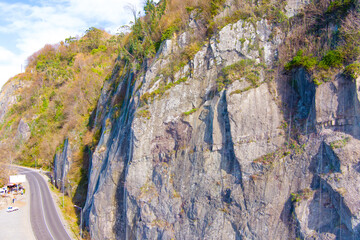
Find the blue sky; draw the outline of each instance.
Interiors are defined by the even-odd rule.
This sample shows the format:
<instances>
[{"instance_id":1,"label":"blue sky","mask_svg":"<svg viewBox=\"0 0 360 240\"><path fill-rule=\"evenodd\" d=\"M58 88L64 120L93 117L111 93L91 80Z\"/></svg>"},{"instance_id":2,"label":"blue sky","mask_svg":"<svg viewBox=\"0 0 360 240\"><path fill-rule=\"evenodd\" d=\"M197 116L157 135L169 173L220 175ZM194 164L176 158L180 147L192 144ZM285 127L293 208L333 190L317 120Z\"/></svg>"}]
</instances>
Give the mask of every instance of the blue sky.
<instances>
[{"instance_id":1,"label":"blue sky","mask_svg":"<svg viewBox=\"0 0 360 240\"><path fill-rule=\"evenodd\" d=\"M96 27L104 29L113 34L117 32L120 26L127 24L132 20L132 14L128 7L130 4L136 7L137 11L141 11L144 0L40 0L0 0L0 88L10 78L23 70L26 63L27 58L46 44L54 44L59 42L70 36L82 36L89 27Z\"/></svg>"}]
</instances>

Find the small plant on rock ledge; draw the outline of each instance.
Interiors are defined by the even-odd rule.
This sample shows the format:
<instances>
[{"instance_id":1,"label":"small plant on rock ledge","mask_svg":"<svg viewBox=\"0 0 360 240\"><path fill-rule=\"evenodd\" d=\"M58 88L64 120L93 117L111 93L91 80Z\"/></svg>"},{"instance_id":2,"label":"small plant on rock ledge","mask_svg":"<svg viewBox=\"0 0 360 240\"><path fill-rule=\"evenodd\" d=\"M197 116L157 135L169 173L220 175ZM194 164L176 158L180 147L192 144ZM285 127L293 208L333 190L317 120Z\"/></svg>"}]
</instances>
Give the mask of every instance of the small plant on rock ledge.
<instances>
[{"instance_id":1,"label":"small plant on rock ledge","mask_svg":"<svg viewBox=\"0 0 360 240\"><path fill-rule=\"evenodd\" d=\"M245 59L223 68L217 80L216 79L217 87L218 91L220 91L237 80L242 81L240 80L245 80L251 84L251 87L248 89L258 87L260 84L260 72L264 69L266 69L266 65L262 64L256 64L254 60L250 59ZM235 92L235 90L233 94L238 93L242 92Z\"/></svg>"},{"instance_id":2,"label":"small plant on rock ledge","mask_svg":"<svg viewBox=\"0 0 360 240\"><path fill-rule=\"evenodd\" d=\"M287 150L286 148L282 147L275 151L262 156L254 160L253 159L253 163L259 163L263 165L267 165L271 166L276 160L283 158L290 154Z\"/></svg>"},{"instance_id":3,"label":"small plant on rock ledge","mask_svg":"<svg viewBox=\"0 0 360 240\"><path fill-rule=\"evenodd\" d=\"M151 118L151 114L149 110L145 109L140 111L136 114L139 116L143 118L149 119Z\"/></svg>"},{"instance_id":4,"label":"small plant on rock ledge","mask_svg":"<svg viewBox=\"0 0 360 240\"><path fill-rule=\"evenodd\" d=\"M197 111L197 108L194 108L188 111L183 113L182 115L184 116L188 116Z\"/></svg>"},{"instance_id":5,"label":"small plant on rock ledge","mask_svg":"<svg viewBox=\"0 0 360 240\"><path fill-rule=\"evenodd\" d=\"M350 140L350 138L348 137L343 137L342 139L338 140L336 140L330 143L330 147L333 149L342 148L346 146L346 145Z\"/></svg>"},{"instance_id":6,"label":"small plant on rock ledge","mask_svg":"<svg viewBox=\"0 0 360 240\"><path fill-rule=\"evenodd\" d=\"M349 77L353 80L358 78L359 76L360 78L360 63L358 62L354 62L356 63L349 64L349 65L345 67L344 74L344 75Z\"/></svg>"},{"instance_id":7,"label":"small plant on rock ledge","mask_svg":"<svg viewBox=\"0 0 360 240\"><path fill-rule=\"evenodd\" d=\"M291 200L293 203L300 202L300 201L309 199L313 194L313 191L308 188L306 188L296 193L291 193Z\"/></svg>"}]
</instances>

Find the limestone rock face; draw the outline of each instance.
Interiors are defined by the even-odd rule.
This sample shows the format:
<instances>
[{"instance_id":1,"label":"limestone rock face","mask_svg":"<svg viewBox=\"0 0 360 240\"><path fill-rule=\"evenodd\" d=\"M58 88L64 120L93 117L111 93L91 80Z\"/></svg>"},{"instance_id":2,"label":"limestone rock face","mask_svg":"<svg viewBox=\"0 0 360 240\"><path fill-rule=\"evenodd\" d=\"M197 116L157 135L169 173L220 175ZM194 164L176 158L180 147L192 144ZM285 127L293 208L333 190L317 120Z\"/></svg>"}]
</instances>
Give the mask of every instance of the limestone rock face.
<instances>
[{"instance_id":1,"label":"limestone rock face","mask_svg":"<svg viewBox=\"0 0 360 240\"><path fill-rule=\"evenodd\" d=\"M26 142L30 137L31 135L31 131L29 125L22 119L21 119L18 126L16 137L18 140Z\"/></svg>"},{"instance_id":2,"label":"limestone rock face","mask_svg":"<svg viewBox=\"0 0 360 240\"><path fill-rule=\"evenodd\" d=\"M285 104L292 111L285 112L279 100L282 96L277 93L277 81L271 81L271 74L259 69L259 80L256 86L242 78L236 79L224 89L217 89L217 79L223 68L245 59L251 59L256 64L262 62L270 69L275 64L277 48L281 40L269 39L273 28L264 21L251 24L241 20L237 23L226 26L204 46L200 50L189 63L174 74L174 80L166 79L161 73L171 62L171 55L189 41L188 33L163 43L154 62L146 66L140 82L135 85L132 72L122 74L114 95L123 96L121 108L112 103L109 94L111 82L105 84L97 109L95 124L102 125L102 134L92 158L87 199L84 209L85 221L92 239L289 239L313 237L317 239L359 238L359 164L358 105L357 84L340 77L334 81L315 86L303 68L293 72L292 100ZM265 55L250 47L250 42L256 40ZM165 81L168 87L164 93L158 95L154 93ZM289 139L297 131L303 131L297 141ZM140 96L153 94L154 98L146 101ZM112 118L117 111L118 117Z\"/></svg>"},{"instance_id":3,"label":"limestone rock face","mask_svg":"<svg viewBox=\"0 0 360 240\"><path fill-rule=\"evenodd\" d=\"M21 90L21 89L25 88L28 84L24 81L15 77L6 83L2 88L0 94L0 122L3 122L3 120L6 114L13 104L17 102L17 98L20 96Z\"/></svg>"},{"instance_id":4,"label":"limestone rock face","mask_svg":"<svg viewBox=\"0 0 360 240\"><path fill-rule=\"evenodd\" d=\"M329 128L334 130L347 132L357 138L360 138L359 106L360 108L359 95L359 81L354 82L339 75L334 81L325 83L319 86L316 91L315 101L316 103L316 121L318 126Z\"/></svg>"},{"instance_id":5,"label":"limestone rock face","mask_svg":"<svg viewBox=\"0 0 360 240\"><path fill-rule=\"evenodd\" d=\"M321 239L336 239L340 236L344 239L351 239L359 237L359 212L360 208L359 193L359 183L360 177L358 169L358 160L360 156L359 140L353 138L349 135L327 129L322 131L320 135L323 141L319 148L318 154L314 157L310 168L314 175L314 179L311 186L313 190L307 198L299 196L299 202L295 204L296 219L298 220L302 237L307 238L311 236Z\"/></svg>"},{"instance_id":6,"label":"limestone rock face","mask_svg":"<svg viewBox=\"0 0 360 240\"><path fill-rule=\"evenodd\" d=\"M286 15L289 17L291 17L297 14L302 7L311 2L307 0L287 0L286 11Z\"/></svg>"},{"instance_id":7,"label":"limestone rock face","mask_svg":"<svg viewBox=\"0 0 360 240\"><path fill-rule=\"evenodd\" d=\"M54 167L53 174L54 172L53 180L55 184L56 187L62 191L66 190L64 189L66 184L66 178L70 168L71 162L71 150L70 145L68 139L66 139L63 146L62 151L55 154L54 161Z\"/></svg>"}]
</instances>

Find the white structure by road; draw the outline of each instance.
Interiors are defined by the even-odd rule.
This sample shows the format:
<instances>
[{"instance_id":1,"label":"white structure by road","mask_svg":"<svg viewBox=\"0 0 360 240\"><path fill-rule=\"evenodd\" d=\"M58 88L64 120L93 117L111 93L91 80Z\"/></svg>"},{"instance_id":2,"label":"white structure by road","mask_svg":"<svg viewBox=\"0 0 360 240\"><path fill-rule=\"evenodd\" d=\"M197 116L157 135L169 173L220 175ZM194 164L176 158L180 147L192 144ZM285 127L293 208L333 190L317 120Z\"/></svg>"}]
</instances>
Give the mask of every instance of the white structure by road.
<instances>
[{"instance_id":1,"label":"white structure by road","mask_svg":"<svg viewBox=\"0 0 360 240\"><path fill-rule=\"evenodd\" d=\"M11 175L9 179L9 183L11 184L15 184L22 183L26 182L26 175Z\"/></svg>"}]
</instances>

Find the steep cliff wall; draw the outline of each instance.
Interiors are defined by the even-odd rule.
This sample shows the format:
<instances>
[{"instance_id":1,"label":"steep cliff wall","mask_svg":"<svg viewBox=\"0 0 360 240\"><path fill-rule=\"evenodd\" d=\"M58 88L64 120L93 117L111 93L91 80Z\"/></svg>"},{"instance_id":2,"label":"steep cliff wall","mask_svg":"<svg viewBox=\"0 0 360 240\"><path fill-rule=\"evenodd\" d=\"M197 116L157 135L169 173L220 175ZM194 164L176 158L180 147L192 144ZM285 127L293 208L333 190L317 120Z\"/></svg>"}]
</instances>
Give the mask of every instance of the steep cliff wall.
<instances>
[{"instance_id":1,"label":"steep cliff wall","mask_svg":"<svg viewBox=\"0 0 360 240\"><path fill-rule=\"evenodd\" d=\"M131 70L119 76L115 74L104 86L97 110L95 124L101 125L102 133L99 143L93 155L89 175L89 185L85 211L86 224L93 239L291 239L312 237L318 239L353 239L359 237L358 194L359 171L358 166L359 113L358 85L360 80L352 81L340 74L332 81L316 86L305 69L300 67L290 73L291 82L283 78L276 68L279 46L286 37L265 20L253 23L242 20L225 27L205 44L186 65L176 72L172 80L163 73L171 65L174 53L190 43L190 32L186 32L174 39L164 41L154 61L144 65L144 74L136 80ZM109 94L112 82L121 77L114 95L122 96L121 107L113 102ZM289 8L288 16L293 15L304 2L295 1ZM233 80L229 83L221 83L221 77L224 73ZM254 73L255 78L251 78L249 73Z\"/></svg>"},{"instance_id":2,"label":"steep cliff wall","mask_svg":"<svg viewBox=\"0 0 360 240\"><path fill-rule=\"evenodd\" d=\"M65 190L66 180L71 164L71 158L72 154L68 139L67 138L64 142L63 147L58 153L56 153L54 158L53 179L55 186L62 191L64 191Z\"/></svg>"},{"instance_id":3,"label":"steep cliff wall","mask_svg":"<svg viewBox=\"0 0 360 240\"><path fill-rule=\"evenodd\" d=\"M105 86L97 109L111 108L102 119L102 136L92 158L88 194L84 212L92 239L282 239L300 237L326 237L332 239L358 236L357 193L357 182L359 178L357 167L358 111L357 85L343 77L315 88L304 70L293 71L296 87L285 98L277 92L281 80L274 81L272 71L282 35L272 38L273 26L262 20L253 24L241 20L225 27L196 53L193 59L176 74L173 80L165 78L161 73L171 62L171 55L184 45L189 44L189 33L184 33L175 40L167 40L163 44L156 60L145 69L145 73L135 86L132 72L123 74L115 95L122 93L124 97L121 109L111 109L112 104L109 97L109 84ZM229 69L244 59L253 60L251 68L262 62L266 64L264 68L254 69L259 76L255 85L245 77L238 77L225 89L218 91L218 80L225 67ZM293 143L288 137L295 128L304 129L305 135ZM283 116L282 96L293 110L290 115ZM165 81L167 87L164 93L152 94ZM295 126L294 116L307 122L300 126ZM115 111L120 111L120 118L112 120ZM140 98L147 93L151 95L151 99ZM252 48L255 41L259 48Z\"/></svg>"},{"instance_id":4,"label":"steep cliff wall","mask_svg":"<svg viewBox=\"0 0 360 240\"><path fill-rule=\"evenodd\" d=\"M35 54L26 74L9 82L0 93L0 119L3 138L16 137L13 148L19 161L30 165L37 155L42 165L52 160L55 185L66 192L75 204L82 206L86 194L84 214L85 226L93 239L360 239L359 191L360 173L359 158L360 120L359 115L360 65L358 61L360 52L360 15L354 10L359 9L358 1L332 1L324 0L313 2L302 0L276 1L239 1L211 0L185 7L190 1L163 1L158 5L148 0L147 16L135 20L131 34L100 38L104 45L92 46L104 33L92 27L83 38L58 48L48 46L38 53L52 60L45 63ZM167 11L174 14L174 6L182 6L181 19L174 20ZM21 94L28 78L32 79L31 91ZM63 62L67 70L57 69L51 63ZM59 72L59 76L49 75L48 67Z\"/></svg>"}]
</instances>

